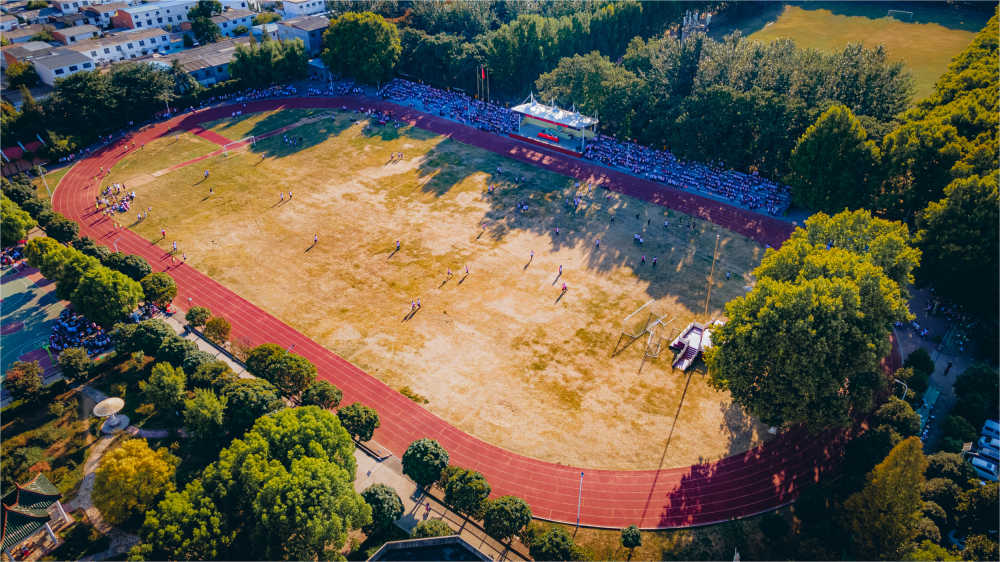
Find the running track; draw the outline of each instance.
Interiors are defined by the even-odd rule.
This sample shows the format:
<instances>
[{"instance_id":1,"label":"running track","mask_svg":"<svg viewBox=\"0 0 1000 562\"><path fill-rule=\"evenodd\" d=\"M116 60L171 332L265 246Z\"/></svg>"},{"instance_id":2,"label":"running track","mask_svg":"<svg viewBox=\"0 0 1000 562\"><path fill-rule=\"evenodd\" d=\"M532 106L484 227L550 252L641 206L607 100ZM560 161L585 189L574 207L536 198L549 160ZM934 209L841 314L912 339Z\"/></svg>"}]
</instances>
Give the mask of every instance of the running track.
<instances>
[{"instance_id":1,"label":"running track","mask_svg":"<svg viewBox=\"0 0 1000 562\"><path fill-rule=\"evenodd\" d=\"M494 496L512 494L526 499L536 517L568 523L576 523L582 469L549 463L518 455L482 441L454 427L193 268L184 264L172 266L163 251L129 230L114 231L111 222L93 211L99 167L107 169L126 154L127 142L147 143L175 128L194 129L200 123L229 116L237 106L224 106L178 116L136 132L133 137L101 150L76 164L64 177L52 200L56 210L81 223L81 233L109 246L117 240L119 250L143 256L158 270L168 270L178 285L177 303L187 304L189 298L231 321L233 339L244 338L255 344L270 342L289 347L316 364L320 376L343 390L345 403L358 401L377 408L382 423L374 438L398 457L415 438L435 438L449 451L452 463L481 471L491 484ZM793 429L762 446L717 462L678 468L636 471L587 470L582 482L580 524L617 529L634 523L645 529L677 528L715 523L768 511L792 502L804 487L814 482L839 460L845 435L810 436ZM291 98L250 102L244 110L248 113L284 107L350 108L373 107L392 110L396 117L427 130L580 179L595 179L610 189L698 216L773 246L778 246L793 230L790 224L695 195L636 178L585 161L540 149L401 106L369 99L355 98ZM668 437L664 428L664 442L649 444L660 452Z\"/></svg>"}]
</instances>

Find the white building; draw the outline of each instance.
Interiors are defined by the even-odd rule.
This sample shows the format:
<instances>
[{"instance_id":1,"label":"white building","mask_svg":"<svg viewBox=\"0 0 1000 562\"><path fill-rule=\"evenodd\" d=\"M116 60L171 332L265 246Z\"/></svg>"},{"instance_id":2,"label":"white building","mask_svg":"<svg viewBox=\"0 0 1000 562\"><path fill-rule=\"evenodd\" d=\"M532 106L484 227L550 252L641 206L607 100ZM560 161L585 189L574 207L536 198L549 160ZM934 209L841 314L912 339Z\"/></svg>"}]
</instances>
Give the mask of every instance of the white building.
<instances>
[{"instance_id":1,"label":"white building","mask_svg":"<svg viewBox=\"0 0 1000 562\"><path fill-rule=\"evenodd\" d=\"M284 18L291 18L303 16L321 14L326 12L325 0L284 0L282 4L282 14Z\"/></svg>"},{"instance_id":2,"label":"white building","mask_svg":"<svg viewBox=\"0 0 1000 562\"><path fill-rule=\"evenodd\" d=\"M148 29L139 31L110 34L95 40L72 45L68 48L76 51L85 56L96 65L104 64L143 57L158 52L164 51L170 48L170 41L168 33L162 29Z\"/></svg>"},{"instance_id":3,"label":"white building","mask_svg":"<svg viewBox=\"0 0 1000 562\"><path fill-rule=\"evenodd\" d=\"M135 29L154 28L169 28L178 27L183 23L188 21L187 13L198 4L196 0L166 0L164 1L120 8L112 18L112 23L117 27Z\"/></svg>"},{"instance_id":4,"label":"white building","mask_svg":"<svg viewBox=\"0 0 1000 562\"><path fill-rule=\"evenodd\" d=\"M18 22L17 18L11 15L5 14L0 17L0 32L6 32L10 31L14 29L18 26Z\"/></svg>"},{"instance_id":5,"label":"white building","mask_svg":"<svg viewBox=\"0 0 1000 562\"><path fill-rule=\"evenodd\" d=\"M33 59L32 63L42 82L54 87L56 79L64 78L79 72L94 70L95 66L91 59L78 52L67 47L54 50L50 55Z\"/></svg>"},{"instance_id":6,"label":"white building","mask_svg":"<svg viewBox=\"0 0 1000 562\"><path fill-rule=\"evenodd\" d=\"M252 26L252 21L255 13L245 9L233 9L224 11L222 14L212 17L211 21L219 27L220 31L223 36L233 36L236 28L242 26L249 30Z\"/></svg>"},{"instance_id":7,"label":"white building","mask_svg":"<svg viewBox=\"0 0 1000 562\"><path fill-rule=\"evenodd\" d=\"M81 25L77 26L53 30L52 33L57 40L65 45L73 44L95 38L100 36L100 29L92 25Z\"/></svg>"},{"instance_id":8,"label":"white building","mask_svg":"<svg viewBox=\"0 0 1000 562\"><path fill-rule=\"evenodd\" d=\"M323 34L329 26L329 19L324 16L307 16L278 21L278 35L281 40L301 39L309 55L313 57L322 51Z\"/></svg>"},{"instance_id":9,"label":"white building","mask_svg":"<svg viewBox=\"0 0 1000 562\"><path fill-rule=\"evenodd\" d=\"M111 26L113 17L119 9L128 8L127 2L110 2L112 3L97 4L92 6L88 6L82 9L84 14L88 17L93 24L105 27Z\"/></svg>"},{"instance_id":10,"label":"white building","mask_svg":"<svg viewBox=\"0 0 1000 562\"><path fill-rule=\"evenodd\" d=\"M49 4L58 9L64 14L73 14L78 12L87 6L101 3L100 0L57 0Z\"/></svg>"}]
</instances>

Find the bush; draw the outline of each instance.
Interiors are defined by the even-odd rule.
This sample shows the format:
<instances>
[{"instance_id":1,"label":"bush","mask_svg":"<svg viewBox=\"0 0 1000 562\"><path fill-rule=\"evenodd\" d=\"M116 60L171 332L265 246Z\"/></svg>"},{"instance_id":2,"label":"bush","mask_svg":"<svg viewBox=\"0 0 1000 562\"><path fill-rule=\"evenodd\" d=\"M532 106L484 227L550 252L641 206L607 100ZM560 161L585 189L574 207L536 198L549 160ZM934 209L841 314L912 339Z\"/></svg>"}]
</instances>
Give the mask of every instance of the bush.
<instances>
[{"instance_id":1,"label":"bush","mask_svg":"<svg viewBox=\"0 0 1000 562\"><path fill-rule=\"evenodd\" d=\"M68 243L74 240L77 236L79 231L79 227L76 222L68 219L55 212L55 217L43 228L49 236L61 243Z\"/></svg>"},{"instance_id":2,"label":"bush","mask_svg":"<svg viewBox=\"0 0 1000 562\"><path fill-rule=\"evenodd\" d=\"M144 277L148 275L152 272L152 268L146 260L139 256L118 252L114 252L109 254L103 264L108 267L122 273L136 281L140 281Z\"/></svg>"},{"instance_id":3,"label":"bush","mask_svg":"<svg viewBox=\"0 0 1000 562\"><path fill-rule=\"evenodd\" d=\"M453 530L445 521L438 519L427 519L419 522L414 528L410 536L415 539L420 538L427 538L443 536L449 536L459 534Z\"/></svg>"},{"instance_id":4,"label":"bush","mask_svg":"<svg viewBox=\"0 0 1000 562\"><path fill-rule=\"evenodd\" d=\"M222 345L228 340L231 328L230 324L224 317L214 316L206 322L204 333L207 338L217 344Z\"/></svg>"},{"instance_id":5,"label":"bush","mask_svg":"<svg viewBox=\"0 0 1000 562\"><path fill-rule=\"evenodd\" d=\"M247 34L249 30L246 26L242 25L240 25L233 29L233 34L237 36L239 36Z\"/></svg>"},{"instance_id":6,"label":"bush","mask_svg":"<svg viewBox=\"0 0 1000 562\"><path fill-rule=\"evenodd\" d=\"M71 381L75 382L86 378L92 368L93 362L84 348L76 347L66 349L61 352L58 359L58 363L65 378Z\"/></svg>"},{"instance_id":7,"label":"bush","mask_svg":"<svg viewBox=\"0 0 1000 562\"><path fill-rule=\"evenodd\" d=\"M205 325L205 324L211 316L211 312L207 307L195 306L190 308L185 315L185 320L191 325L196 328L198 328Z\"/></svg>"},{"instance_id":8,"label":"bush","mask_svg":"<svg viewBox=\"0 0 1000 562\"><path fill-rule=\"evenodd\" d=\"M15 399L34 400L40 397L39 392L42 387L42 369L37 361L26 362L24 361L15 361L8 370L3 381L3 386L11 395Z\"/></svg>"},{"instance_id":9,"label":"bush","mask_svg":"<svg viewBox=\"0 0 1000 562\"><path fill-rule=\"evenodd\" d=\"M934 363L928 351L922 347L917 349L908 355L903 365L905 367L912 367L915 373L924 373L928 375L933 374L935 367Z\"/></svg>"}]
</instances>

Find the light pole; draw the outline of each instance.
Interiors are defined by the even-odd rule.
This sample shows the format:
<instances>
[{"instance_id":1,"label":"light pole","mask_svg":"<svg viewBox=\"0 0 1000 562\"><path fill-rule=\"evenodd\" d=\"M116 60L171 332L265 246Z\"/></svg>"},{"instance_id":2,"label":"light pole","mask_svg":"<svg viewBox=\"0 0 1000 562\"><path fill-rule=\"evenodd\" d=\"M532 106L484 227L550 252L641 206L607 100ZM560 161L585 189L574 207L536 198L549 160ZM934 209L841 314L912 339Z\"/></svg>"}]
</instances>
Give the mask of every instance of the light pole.
<instances>
[{"instance_id":1,"label":"light pole","mask_svg":"<svg viewBox=\"0 0 1000 562\"><path fill-rule=\"evenodd\" d=\"M46 189L50 200L51 200L52 196L51 191L47 183L47 179L45 177L45 173L42 167L40 165L36 167L38 173L41 178Z\"/></svg>"},{"instance_id":2,"label":"light pole","mask_svg":"<svg viewBox=\"0 0 1000 562\"><path fill-rule=\"evenodd\" d=\"M582 470L580 473L580 480L578 496L578 503L577 524L577 528L579 527L581 516L582 494L582 489L584 473Z\"/></svg>"},{"instance_id":3,"label":"light pole","mask_svg":"<svg viewBox=\"0 0 1000 562\"><path fill-rule=\"evenodd\" d=\"M713 282L714 282L714 269L716 264L720 239L720 234L717 234L716 242L713 254L713 259L708 283L706 300L705 305L705 316L707 321L708 317L710 300Z\"/></svg>"}]
</instances>

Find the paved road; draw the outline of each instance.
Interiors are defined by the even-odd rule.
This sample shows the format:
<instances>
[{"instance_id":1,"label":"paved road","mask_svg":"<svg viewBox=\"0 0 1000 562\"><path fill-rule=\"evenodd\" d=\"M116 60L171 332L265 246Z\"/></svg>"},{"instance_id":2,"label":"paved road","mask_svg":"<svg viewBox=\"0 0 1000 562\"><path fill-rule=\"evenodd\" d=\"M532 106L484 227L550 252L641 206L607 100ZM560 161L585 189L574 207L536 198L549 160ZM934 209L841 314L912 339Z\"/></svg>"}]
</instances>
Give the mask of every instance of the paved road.
<instances>
[{"instance_id":1,"label":"paved road","mask_svg":"<svg viewBox=\"0 0 1000 562\"><path fill-rule=\"evenodd\" d=\"M647 529L687 527L715 523L768 511L792 502L802 490L831 468L840 457L845 436L838 434L807 438L798 431L790 431L761 446L717 462L670 469L633 471L597 470L553 464L514 454L462 432L185 263L173 266L162 251L129 230L115 232L112 223L93 211L99 167L107 169L126 154L128 145L122 141L92 154L67 173L52 200L56 210L81 223L81 233L107 245L116 239L120 250L146 257L157 271L168 270L178 285L177 305L186 307L189 298L232 321L232 338L246 338L253 343L275 342L304 356L316 365L320 376L343 389L345 402L359 401L377 408L383 424L374 438L400 458L410 441L424 437L436 438L449 452L453 463L481 471L491 483L495 495L515 494L528 501L536 517L575 524L578 512L583 525L614 528L635 524ZM321 98L317 97L254 101L241 110L248 113L284 107L340 108L377 107L394 111L394 115L419 127L573 177L598 181L605 187L693 214L777 247L792 230L787 223L686 192L669 188L570 157L533 147L394 104L363 98ZM141 146L176 127L187 128L232 114L234 106L224 106L175 117L142 130L131 139Z\"/></svg>"}]
</instances>

